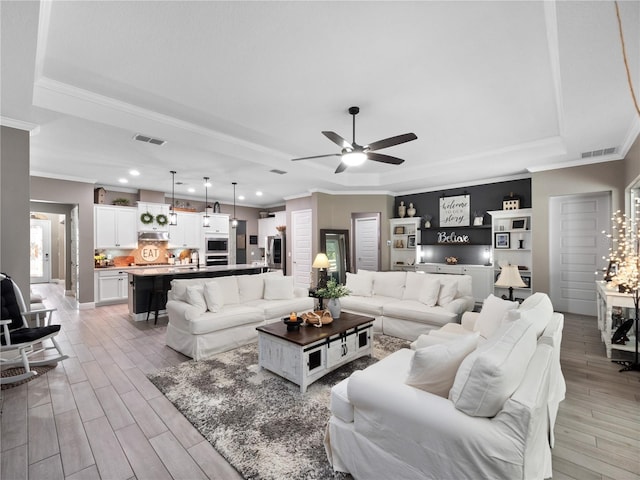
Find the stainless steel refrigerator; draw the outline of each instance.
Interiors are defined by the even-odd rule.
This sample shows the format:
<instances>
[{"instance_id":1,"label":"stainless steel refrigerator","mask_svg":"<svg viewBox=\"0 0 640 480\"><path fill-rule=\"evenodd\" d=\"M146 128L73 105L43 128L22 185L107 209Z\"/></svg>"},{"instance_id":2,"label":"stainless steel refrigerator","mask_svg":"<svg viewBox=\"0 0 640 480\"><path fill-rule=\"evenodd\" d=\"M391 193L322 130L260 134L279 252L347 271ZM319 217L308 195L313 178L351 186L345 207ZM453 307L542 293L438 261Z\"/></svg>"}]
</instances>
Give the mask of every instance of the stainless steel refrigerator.
<instances>
[{"instance_id":1,"label":"stainless steel refrigerator","mask_svg":"<svg viewBox=\"0 0 640 480\"><path fill-rule=\"evenodd\" d=\"M266 262L269 269L281 269L286 276L286 266L285 247L286 243L285 236L268 236L266 243Z\"/></svg>"}]
</instances>

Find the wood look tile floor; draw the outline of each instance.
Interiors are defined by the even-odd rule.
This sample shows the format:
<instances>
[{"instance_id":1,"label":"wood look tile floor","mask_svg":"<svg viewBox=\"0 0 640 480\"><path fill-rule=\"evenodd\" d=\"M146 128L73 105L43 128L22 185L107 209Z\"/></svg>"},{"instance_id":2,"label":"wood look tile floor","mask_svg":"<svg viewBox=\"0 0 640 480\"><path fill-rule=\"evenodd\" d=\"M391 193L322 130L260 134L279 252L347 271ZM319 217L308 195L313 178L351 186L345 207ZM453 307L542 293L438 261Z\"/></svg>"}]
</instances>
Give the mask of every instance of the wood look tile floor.
<instances>
[{"instance_id":1,"label":"wood look tile floor","mask_svg":"<svg viewBox=\"0 0 640 480\"><path fill-rule=\"evenodd\" d=\"M129 321L126 305L107 306L89 310L77 310L58 284L34 285L34 291L46 296L45 305L58 308L53 321L63 325L59 338L68 359L36 380L1 392L1 462L0 479L66 479L70 480L115 479L237 479L241 477L146 378L146 373L188 360L164 345L166 318L160 318L157 324ZM556 444L553 453L553 479L640 480L640 372L618 373L619 366L607 360L594 317L566 315L561 355L562 366L567 384L567 398L560 406L555 432Z\"/></svg>"}]
</instances>

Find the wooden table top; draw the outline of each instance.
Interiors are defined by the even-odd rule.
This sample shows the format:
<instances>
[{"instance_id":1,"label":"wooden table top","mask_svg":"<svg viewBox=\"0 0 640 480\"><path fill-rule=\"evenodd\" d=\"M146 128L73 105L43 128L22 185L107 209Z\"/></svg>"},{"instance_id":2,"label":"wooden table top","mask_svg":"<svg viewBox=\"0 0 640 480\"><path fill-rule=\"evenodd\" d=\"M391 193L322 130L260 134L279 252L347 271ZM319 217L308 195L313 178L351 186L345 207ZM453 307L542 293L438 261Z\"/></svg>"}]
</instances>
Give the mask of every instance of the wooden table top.
<instances>
[{"instance_id":1,"label":"wooden table top","mask_svg":"<svg viewBox=\"0 0 640 480\"><path fill-rule=\"evenodd\" d=\"M319 328L312 325L300 326L298 330L292 331L287 331L287 325L282 321L272 323L255 328L260 332L272 335L302 346L308 345L328 337L338 334L367 323L373 322L375 318L345 312L341 312L340 318L334 320L331 324L325 325Z\"/></svg>"}]
</instances>

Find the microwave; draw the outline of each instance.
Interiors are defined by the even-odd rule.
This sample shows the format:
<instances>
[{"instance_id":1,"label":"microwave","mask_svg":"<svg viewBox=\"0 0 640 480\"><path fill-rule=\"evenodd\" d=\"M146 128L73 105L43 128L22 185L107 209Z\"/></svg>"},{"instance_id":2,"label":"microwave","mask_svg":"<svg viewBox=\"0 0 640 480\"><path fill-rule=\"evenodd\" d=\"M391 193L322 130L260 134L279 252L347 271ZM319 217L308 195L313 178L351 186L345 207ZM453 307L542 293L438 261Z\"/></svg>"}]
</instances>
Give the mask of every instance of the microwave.
<instances>
[{"instance_id":1,"label":"microwave","mask_svg":"<svg viewBox=\"0 0 640 480\"><path fill-rule=\"evenodd\" d=\"M205 246L206 254L228 254L229 250L228 245L229 241L228 237L222 237L218 236L214 237L213 236L209 237L205 237Z\"/></svg>"}]
</instances>

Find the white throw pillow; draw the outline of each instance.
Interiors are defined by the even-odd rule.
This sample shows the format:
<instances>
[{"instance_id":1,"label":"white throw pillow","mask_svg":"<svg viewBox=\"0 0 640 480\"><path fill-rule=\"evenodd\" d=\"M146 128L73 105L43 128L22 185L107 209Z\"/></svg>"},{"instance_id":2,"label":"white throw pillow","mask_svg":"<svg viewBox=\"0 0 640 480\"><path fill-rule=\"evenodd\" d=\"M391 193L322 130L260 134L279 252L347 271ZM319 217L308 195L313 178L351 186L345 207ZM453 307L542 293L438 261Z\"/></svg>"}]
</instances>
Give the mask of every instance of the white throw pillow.
<instances>
[{"instance_id":1,"label":"white throw pillow","mask_svg":"<svg viewBox=\"0 0 640 480\"><path fill-rule=\"evenodd\" d=\"M406 278L406 272L402 271L403 272L375 272L373 275L373 295L390 297L402 299L404 293Z\"/></svg>"},{"instance_id":2,"label":"white throw pillow","mask_svg":"<svg viewBox=\"0 0 640 480\"><path fill-rule=\"evenodd\" d=\"M426 277L426 274L421 272L407 272L406 276L404 293L403 294L403 300L419 300L421 290L422 286L422 283Z\"/></svg>"},{"instance_id":3,"label":"white throw pillow","mask_svg":"<svg viewBox=\"0 0 640 480\"><path fill-rule=\"evenodd\" d=\"M441 292L441 285L439 279L435 278L431 276L427 276L423 281L422 286L418 300L422 303L428 306L435 306L438 301L440 290Z\"/></svg>"},{"instance_id":4,"label":"white throw pillow","mask_svg":"<svg viewBox=\"0 0 640 480\"><path fill-rule=\"evenodd\" d=\"M206 312L207 307L203 293L203 285L198 285L196 286L188 286L186 289L186 301L191 305L197 308L199 313L201 314Z\"/></svg>"},{"instance_id":5,"label":"white throw pillow","mask_svg":"<svg viewBox=\"0 0 640 480\"><path fill-rule=\"evenodd\" d=\"M221 288L223 294L224 300L224 305L240 304L239 289L237 280L237 276L222 276L220 277L216 277L215 280Z\"/></svg>"},{"instance_id":6,"label":"white throw pillow","mask_svg":"<svg viewBox=\"0 0 640 480\"><path fill-rule=\"evenodd\" d=\"M450 303L455 299L457 292L457 282L448 282L446 283L441 283L438 296L437 304L440 306L445 306Z\"/></svg>"},{"instance_id":7,"label":"white throw pillow","mask_svg":"<svg viewBox=\"0 0 640 480\"><path fill-rule=\"evenodd\" d=\"M553 315L553 306L550 299L545 293L538 292L525 299L518 309L520 313L521 318L532 321L538 338L542 335Z\"/></svg>"},{"instance_id":8,"label":"white throw pillow","mask_svg":"<svg viewBox=\"0 0 640 480\"><path fill-rule=\"evenodd\" d=\"M264 299L264 274L249 274L247 275L238 275L237 280L240 303L244 303L255 300Z\"/></svg>"},{"instance_id":9,"label":"white throw pillow","mask_svg":"<svg viewBox=\"0 0 640 480\"><path fill-rule=\"evenodd\" d=\"M474 327L474 331L479 332L482 337L489 338L504 322L507 316L507 311L517 309L519 304L515 301L507 301L491 294L484 300L482 308L476 320Z\"/></svg>"},{"instance_id":10,"label":"white throw pillow","mask_svg":"<svg viewBox=\"0 0 640 480\"><path fill-rule=\"evenodd\" d=\"M346 278L346 286L350 291L351 295L368 297L372 296L373 284L373 276L371 272L361 270L359 274L353 274L347 271Z\"/></svg>"},{"instance_id":11,"label":"white throw pillow","mask_svg":"<svg viewBox=\"0 0 640 480\"><path fill-rule=\"evenodd\" d=\"M492 337L465 358L459 368L448 397L454 404L457 409L471 416L484 417L494 417L502 408L505 402L515 391L521 382L536 348L537 340L533 326L530 321L521 320L509 323L499 328Z\"/></svg>"},{"instance_id":12,"label":"white throw pillow","mask_svg":"<svg viewBox=\"0 0 640 480\"><path fill-rule=\"evenodd\" d=\"M433 345L417 349L411 362L409 375L405 383L439 396L446 398L454 382L456 374L461 363L478 345L479 334L475 333L461 336L445 343Z\"/></svg>"},{"instance_id":13,"label":"white throw pillow","mask_svg":"<svg viewBox=\"0 0 640 480\"><path fill-rule=\"evenodd\" d=\"M204 296L208 310L215 313L221 311L224 305L224 298L223 291L220 285L217 281L210 281L205 284L204 289Z\"/></svg>"},{"instance_id":14,"label":"white throw pillow","mask_svg":"<svg viewBox=\"0 0 640 480\"><path fill-rule=\"evenodd\" d=\"M284 276L280 277L276 276L268 276L264 278L265 285L264 298L267 300L285 300L294 298L294 290L293 277L289 276Z\"/></svg>"}]
</instances>

